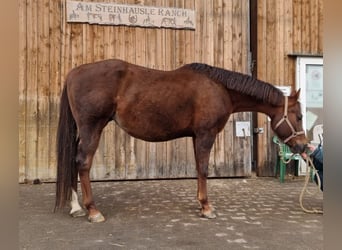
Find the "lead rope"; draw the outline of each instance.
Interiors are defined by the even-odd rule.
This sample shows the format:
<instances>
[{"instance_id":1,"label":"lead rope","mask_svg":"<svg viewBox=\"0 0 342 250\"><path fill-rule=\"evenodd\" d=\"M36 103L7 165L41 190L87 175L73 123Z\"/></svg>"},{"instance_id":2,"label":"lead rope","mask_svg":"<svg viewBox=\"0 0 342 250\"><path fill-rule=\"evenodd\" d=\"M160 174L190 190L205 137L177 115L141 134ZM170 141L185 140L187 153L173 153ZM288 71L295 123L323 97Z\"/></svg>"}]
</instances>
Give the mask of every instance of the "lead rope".
<instances>
[{"instance_id":1,"label":"lead rope","mask_svg":"<svg viewBox=\"0 0 342 250\"><path fill-rule=\"evenodd\" d=\"M311 195L313 195L320 191L321 183L320 176L319 178L318 172L315 167L310 157L308 156L305 161L306 161L307 166L306 171L306 173L304 185L299 198L299 202L301 207L303 211L307 213L318 214L323 214L323 210L317 209L306 209L303 204L303 197L305 192ZM309 168L313 168L312 169L317 178L318 182L318 189L315 191L317 192L311 192L307 189L310 178L310 173Z\"/></svg>"}]
</instances>

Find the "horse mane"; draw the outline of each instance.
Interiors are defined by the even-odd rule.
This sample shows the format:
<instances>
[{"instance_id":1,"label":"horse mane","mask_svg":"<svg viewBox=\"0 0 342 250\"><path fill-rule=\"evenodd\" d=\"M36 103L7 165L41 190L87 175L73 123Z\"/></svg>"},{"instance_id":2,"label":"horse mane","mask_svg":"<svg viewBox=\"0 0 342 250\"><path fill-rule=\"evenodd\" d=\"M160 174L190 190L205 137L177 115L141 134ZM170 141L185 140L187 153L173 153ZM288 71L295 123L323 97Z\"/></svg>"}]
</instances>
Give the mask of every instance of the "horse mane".
<instances>
[{"instance_id":1,"label":"horse mane","mask_svg":"<svg viewBox=\"0 0 342 250\"><path fill-rule=\"evenodd\" d=\"M222 84L228 89L236 91L242 94L248 95L254 97L258 100L268 103L272 105L277 105L282 102L283 98L283 94L281 90L266 82L257 79L251 76L244 74L220 68L211 66L206 64L198 63L192 63L184 66L184 67L189 68L194 71L205 75L212 80L218 83Z\"/></svg>"}]
</instances>

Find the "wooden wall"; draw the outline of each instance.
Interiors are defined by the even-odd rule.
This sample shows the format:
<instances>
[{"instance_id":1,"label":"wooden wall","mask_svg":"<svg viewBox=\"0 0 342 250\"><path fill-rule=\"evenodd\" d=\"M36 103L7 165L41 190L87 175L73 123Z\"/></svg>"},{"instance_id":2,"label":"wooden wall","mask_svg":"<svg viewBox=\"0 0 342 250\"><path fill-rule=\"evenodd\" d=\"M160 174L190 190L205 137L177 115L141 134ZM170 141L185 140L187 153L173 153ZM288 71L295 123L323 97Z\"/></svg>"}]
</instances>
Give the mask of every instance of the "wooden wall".
<instances>
[{"instance_id":1,"label":"wooden wall","mask_svg":"<svg viewBox=\"0 0 342 250\"><path fill-rule=\"evenodd\" d=\"M257 71L256 76L261 79L272 83L276 85L288 85L295 89L295 67L296 57L291 56L295 54L310 55L323 55L323 0L295 0L289 1L267 0L257 0L257 35ZM273 133L270 127L270 123L268 119L265 115L259 114L257 120L257 127L264 127L265 133L257 136L258 159L257 161L258 169L257 174L261 176L269 176L274 174L275 156L276 156L275 147L271 147Z\"/></svg>"},{"instance_id":2,"label":"wooden wall","mask_svg":"<svg viewBox=\"0 0 342 250\"><path fill-rule=\"evenodd\" d=\"M115 3L138 4L153 6L174 7L195 9L197 21L196 30L179 30L97 25L66 23L65 10L67 0L19 0L20 28L20 71L19 94L20 109L19 114L19 157L20 161L19 172L19 182L31 181L37 178L44 181L54 181L56 169L55 140L60 94L66 74L71 68L81 64L109 58L117 58L141 65L164 70L173 69L187 63L196 61L247 73L248 69L249 33L248 26L249 0L147 0L143 1L119 0ZM196 176L193 153L192 142L189 138L162 143L148 143L132 138L112 123L105 129L92 169L92 177L96 180L192 177ZM250 120L250 113L242 113L233 115L217 139L210 158L210 176L241 176L250 175L250 141L235 137L233 129L235 120ZM99 2L111 2L104 0L99 0Z\"/></svg>"}]
</instances>

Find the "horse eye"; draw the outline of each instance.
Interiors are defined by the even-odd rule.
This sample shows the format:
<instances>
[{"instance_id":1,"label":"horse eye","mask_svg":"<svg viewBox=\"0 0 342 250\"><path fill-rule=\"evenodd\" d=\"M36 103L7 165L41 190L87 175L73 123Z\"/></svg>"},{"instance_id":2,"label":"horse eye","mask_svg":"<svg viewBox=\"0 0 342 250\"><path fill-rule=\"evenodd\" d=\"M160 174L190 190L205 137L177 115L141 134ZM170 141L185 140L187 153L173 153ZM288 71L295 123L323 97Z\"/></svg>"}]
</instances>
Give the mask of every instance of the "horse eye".
<instances>
[{"instance_id":1,"label":"horse eye","mask_svg":"<svg viewBox=\"0 0 342 250\"><path fill-rule=\"evenodd\" d=\"M302 115L298 115L300 116L297 116L297 120L300 121L302 121L303 116Z\"/></svg>"}]
</instances>

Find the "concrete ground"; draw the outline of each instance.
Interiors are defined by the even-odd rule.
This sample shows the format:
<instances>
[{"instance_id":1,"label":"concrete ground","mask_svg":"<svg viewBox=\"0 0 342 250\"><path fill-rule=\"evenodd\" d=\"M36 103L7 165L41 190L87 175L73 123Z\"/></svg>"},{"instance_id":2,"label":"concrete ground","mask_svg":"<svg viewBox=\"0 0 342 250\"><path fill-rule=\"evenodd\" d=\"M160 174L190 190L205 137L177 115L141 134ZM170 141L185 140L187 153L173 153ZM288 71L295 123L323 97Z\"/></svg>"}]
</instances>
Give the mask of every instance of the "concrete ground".
<instances>
[{"instance_id":1,"label":"concrete ground","mask_svg":"<svg viewBox=\"0 0 342 250\"><path fill-rule=\"evenodd\" d=\"M101 182L92 183L93 191L98 207L107 219L104 223L96 224L89 223L85 217L79 218L73 218L68 215L68 209L53 214L55 184L29 185L19 185L20 194L19 241L20 249L144 249L238 249L307 250L323 249L323 216L319 214L307 214L302 211L299 204L299 196L305 180L301 178L289 180L282 184L276 178L259 178L255 177L246 179L209 179L208 184L209 198L216 209L217 219L207 219L199 217L199 207L195 197L197 186L197 181L193 179L187 180L176 180ZM313 196L305 195L304 203L307 207L323 209L323 196L320 192ZM309 190L316 191L316 186L310 182Z\"/></svg>"}]
</instances>

